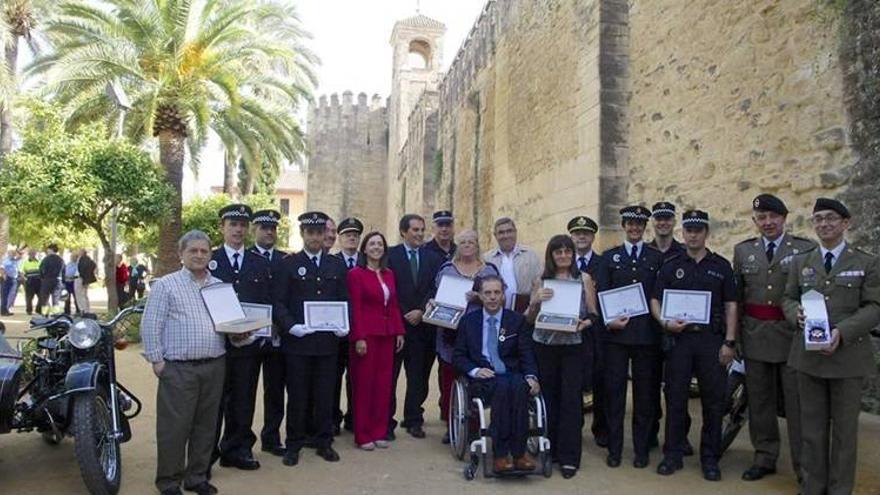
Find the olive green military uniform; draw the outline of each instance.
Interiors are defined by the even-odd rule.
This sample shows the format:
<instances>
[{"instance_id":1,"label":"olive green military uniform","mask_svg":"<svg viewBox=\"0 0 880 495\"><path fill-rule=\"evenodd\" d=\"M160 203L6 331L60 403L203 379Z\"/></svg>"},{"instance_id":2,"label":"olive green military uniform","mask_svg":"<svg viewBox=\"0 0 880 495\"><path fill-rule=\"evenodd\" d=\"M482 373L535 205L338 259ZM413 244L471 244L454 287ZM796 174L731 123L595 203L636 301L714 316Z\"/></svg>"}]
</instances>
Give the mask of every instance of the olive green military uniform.
<instances>
[{"instance_id":1,"label":"olive green military uniform","mask_svg":"<svg viewBox=\"0 0 880 495\"><path fill-rule=\"evenodd\" d=\"M788 363L797 370L802 422L802 452L801 459L803 478L802 491L804 495L840 495L853 493L856 463L858 419L863 378L877 372L869 331L880 323L880 259L846 245L827 275L824 266L823 252L818 248L795 258L790 270L785 293L784 310L789 322L796 324L801 295L813 289L824 295L831 327L839 330L841 338L840 346L830 356L818 351L805 351L803 329L796 330Z\"/></svg>"},{"instance_id":2,"label":"olive green military uniform","mask_svg":"<svg viewBox=\"0 0 880 495\"><path fill-rule=\"evenodd\" d=\"M795 327L785 320L782 305L786 282L795 255L812 250L817 245L812 241L786 233L774 242L774 255L770 261L767 257L767 245L761 237L749 239L736 245L734 252L733 266L737 279L741 309L741 336L742 350L746 363L746 384L749 396L749 428L751 441L755 450L754 465L775 470L780 450L780 436L778 423L779 399L783 399L793 470L800 477L800 414L798 402L796 371L787 364Z\"/></svg>"}]
</instances>

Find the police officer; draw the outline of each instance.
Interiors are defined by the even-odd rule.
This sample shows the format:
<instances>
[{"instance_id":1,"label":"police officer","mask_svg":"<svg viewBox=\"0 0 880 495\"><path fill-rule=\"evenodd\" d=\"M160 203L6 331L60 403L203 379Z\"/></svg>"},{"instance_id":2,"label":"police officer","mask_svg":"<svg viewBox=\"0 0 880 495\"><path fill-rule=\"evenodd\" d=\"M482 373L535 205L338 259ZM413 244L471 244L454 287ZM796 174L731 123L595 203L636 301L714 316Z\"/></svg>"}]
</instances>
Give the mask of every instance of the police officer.
<instances>
[{"instance_id":1,"label":"police officer","mask_svg":"<svg viewBox=\"0 0 880 495\"><path fill-rule=\"evenodd\" d=\"M433 213L433 236L432 240L425 244L425 248L434 252L446 262L452 260L457 247L454 241L454 218L452 212L448 210L441 210Z\"/></svg>"},{"instance_id":2,"label":"police officer","mask_svg":"<svg viewBox=\"0 0 880 495\"><path fill-rule=\"evenodd\" d=\"M278 456L283 456L285 449L280 439L279 429L284 418L285 392L285 368L284 357L280 347L281 338L277 327L273 327L271 340L263 341L260 354L263 377L263 395L264 421L260 435L262 451ZM254 212L252 220L252 227L255 244L249 251L266 259L273 273L279 269L282 259L288 254L276 248L278 226L282 215L277 210L267 209Z\"/></svg>"},{"instance_id":3,"label":"police officer","mask_svg":"<svg viewBox=\"0 0 880 495\"><path fill-rule=\"evenodd\" d=\"M792 465L796 474L800 479L800 414L798 405L796 372L787 363L794 328L786 321L782 308L782 300L786 281L795 255L815 249L815 243L807 239L791 235L784 230L788 211L782 199L769 194L760 194L753 201L753 221L761 235L741 242L735 246L733 264L739 294L741 331L740 338L742 353L745 360L746 382L749 398L749 429L752 444L755 450L753 464L743 473L742 478L747 481L757 480L776 472L776 463L780 448L780 437L777 419L779 399L783 401L788 430Z\"/></svg>"},{"instance_id":4,"label":"police officer","mask_svg":"<svg viewBox=\"0 0 880 495\"><path fill-rule=\"evenodd\" d=\"M620 466L623 446L623 431L627 391L627 371L631 369L633 388L633 410L632 435L634 450L633 467L644 468L648 463L649 436L656 412L652 400L654 395L652 389L660 385L655 376L660 358L660 331L657 324L648 313L638 316L622 316L607 323L604 335L604 362L605 407L608 423L608 454L606 462L609 467ZM620 210L621 222L625 235L623 244L608 250L603 254L604 261L600 267L599 290L605 291L639 283L646 297L653 292L657 272L663 261L663 254L645 244L643 237L651 212L641 206L628 206Z\"/></svg>"},{"instance_id":5,"label":"police officer","mask_svg":"<svg viewBox=\"0 0 880 495\"><path fill-rule=\"evenodd\" d=\"M336 385L334 397L334 434L339 434L342 425L348 431L353 431L352 394L350 374L346 374L349 361L349 340L347 336L340 339L336 380ZM344 218L339 224L337 233L341 249L336 255L345 265L346 269L350 270L356 266L364 266L363 256L358 249L364 228L362 222L355 217ZM347 401L347 409L344 415L341 409L342 384L345 383L345 390Z\"/></svg>"},{"instance_id":6,"label":"police officer","mask_svg":"<svg viewBox=\"0 0 880 495\"><path fill-rule=\"evenodd\" d=\"M587 354L584 376L584 392L592 392L592 424L591 428L596 444L603 448L608 446L607 420L605 414L604 391L603 358L601 332L596 326L590 330L590 335L586 342ZM592 278L596 281L602 257L593 251L592 247L599 225L592 219L586 216L577 216L568 221L567 228L576 248L575 257L579 271L590 274Z\"/></svg>"},{"instance_id":7,"label":"police officer","mask_svg":"<svg viewBox=\"0 0 880 495\"><path fill-rule=\"evenodd\" d=\"M28 259L22 265L21 269L25 277L25 293L26 313L31 316L33 312L33 299L38 296L41 284L40 269L40 260L37 259L37 251L31 248L28 252Z\"/></svg>"},{"instance_id":8,"label":"police officer","mask_svg":"<svg viewBox=\"0 0 880 495\"><path fill-rule=\"evenodd\" d=\"M257 439L252 429L261 360L261 347L272 344L264 338L253 336L239 345L227 344L227 372L222 402L222 436L219 443L220 466L249 470L259 469L260 464L253 456L252 448ZM208 267L212 275L224 282L231 283L240 301L249 303L270 304L270 269L268 260L245 248L245 240L252 213L250 206L240 204L231 204L221 209L219 213L224 244L213 251Z\"/></svg>"},{"instance_id":9,"label":"police officer","mask_svg":"<svg viewBox=\"0 0 880 495\"><path fill-rule=\"evenodd\" d=\"M670 475L683 467L685 416L688 404L688 389L691 378L695 373L700 388L703 417L700 451L703 476L708 481L720 481L721 473L718 463L721 455L721 431L726 389L726 367L734 357L735 339L737 323L736 282L731 265L725 258L708 250L705 245L709 232L709 217L705 211L689 210L684 213L682 220L686 252L667 260L660 269L651 302L652 312L665 331L674 335L674 344L667 353L665 384L667 415L664 458L656 470L660 475ZM663 316L661 302L667 289L711 292L709 324L694 323Z\"/></svg>"},{"instance_id":10,"label":"police officer","mask_svg":"<svg viewBox=\"0 0 880 495\"><path fill-rule=\"evenodd\" d=\"M797 372L802 432L801 468L803 477L801 491L804 495L849 494L853 492L857 459L858 421L863 380L877 371L869 331L880 323L880 259L850 246L844 238L850 223L850 211L835 199L819 198L814 205L812 221L819 243L819 248L795 257L789 272L783 305L786 319L797 326L788 362ZM804 340L804 318L800 306L802 294L815 290L824 296L830 330L830 347L821 351L806 351Z\"/></svg>"},{"instance_id":11,"label":"police officer","mask_svg":"<svg viewBox=\"0 0 880 495\"><path fill-rule=\"evenodd\" d=\"M665 201L655 203L652 207L652 225L654 233L654 239L648 244L668 257L686 252L683 244L677 241L674 237L676 207L673 203Z\"/></svg>"},{"instance_id":12,"label":"police officer","mask_svg":"<svg viewBox=\"0 0 880 495\"><path fill-rule=\"evenodd\" d=\"M305 326L304 305L305 301L348 301L345 264L337 257L329 255L324 251L325 230L329 217L321 211L305 212L298 217L304 248L299 253L285 257L274 278L274 319L282 333L282 347L286 364L285 377L288 395L286 429L286 451L282 462L289 467L298 464L300 451L305 444L310 411L315 416L315 443L318 455L330 462L339 461L339 454L332 448L333 436L333 395L336 381L339 338L347 335L347 331L319 332Z\"/></svg>"}]
</instances>

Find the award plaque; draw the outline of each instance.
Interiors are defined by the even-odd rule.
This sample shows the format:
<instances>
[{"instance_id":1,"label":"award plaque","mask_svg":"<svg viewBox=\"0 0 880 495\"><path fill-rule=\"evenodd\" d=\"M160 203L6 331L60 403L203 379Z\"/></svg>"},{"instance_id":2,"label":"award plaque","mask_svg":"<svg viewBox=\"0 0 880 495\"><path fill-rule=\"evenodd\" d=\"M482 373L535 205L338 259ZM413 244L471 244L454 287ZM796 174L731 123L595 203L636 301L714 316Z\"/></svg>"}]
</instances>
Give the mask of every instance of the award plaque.
<instances>
[{"instance_id":1,"label":"award plaque","mask_svg":"<svg viewBox=\"0 0 880 495\"><path fill-rule=\"evenodd\" d=\"M474 281L468 278L452 275L442 275L433 306L428 307L423 320L430 324L450 329L456 329L460 319L463 315L467 307L467 292L473 289Z\"/></svg>"},{"instance_id":2,"label":"award plaque","mask_svg":"<svg viewBox=\"0 0 880 495\"><path fill-rule=\"evenodd\" d=\"M241 334L267 327L271 328L272 322L271 316L267 317L263 314L259 316L248 316L245 312L234 291L232 284L226 283L219 283L202 287L200 293L215 327L215 332L233 334Z\"/></svg>"},{"instance_id":3,"label":"award plaque","mask_svg":"<svg viewBox=\"0 0 880 495\"><path fill-rule=\"evenodd\" d=\"M830 348L831 344L831 330L824 298L822 294L814 290L811 290L802 295L801 302L805 318L804 327L804 343L806 351L818 351Z\"/></svg>"},{"instance_id":4,"label":"award plaque","mask_svg":"<svg viewBox=\"0 0 880 495\"><path fill-rule=\"evenodd\" d=\"M552 299L542 302L540 311L535 322L535 328L565 332L577 332L581 300L583 289L580 281L560 280L548 279L543 281L543 288L553 289Z\"/></svg>"}]
</instances>

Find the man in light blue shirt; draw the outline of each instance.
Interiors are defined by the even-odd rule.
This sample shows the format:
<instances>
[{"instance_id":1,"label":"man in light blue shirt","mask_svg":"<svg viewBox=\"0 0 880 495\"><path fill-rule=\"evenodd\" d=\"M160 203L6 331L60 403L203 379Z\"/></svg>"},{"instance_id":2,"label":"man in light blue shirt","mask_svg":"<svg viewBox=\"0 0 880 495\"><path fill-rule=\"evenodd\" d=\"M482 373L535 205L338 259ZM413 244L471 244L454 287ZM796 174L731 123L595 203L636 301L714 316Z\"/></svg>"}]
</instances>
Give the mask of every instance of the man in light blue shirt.
<instances>
[{"instance_id":1,"label":"man in light blue shirt","mask_svg":"<svg viewBox=\"0 0 880 495\"><path fill-rule=\"evenodd\" d=\"M0 291L0 315L5 316L12 316L11 310L13 308L18 286L20 256L14 249L10 249L7 256L3 259L2 268L4 275L2 283L2 291Z\"/></svg>"}]
</instances>

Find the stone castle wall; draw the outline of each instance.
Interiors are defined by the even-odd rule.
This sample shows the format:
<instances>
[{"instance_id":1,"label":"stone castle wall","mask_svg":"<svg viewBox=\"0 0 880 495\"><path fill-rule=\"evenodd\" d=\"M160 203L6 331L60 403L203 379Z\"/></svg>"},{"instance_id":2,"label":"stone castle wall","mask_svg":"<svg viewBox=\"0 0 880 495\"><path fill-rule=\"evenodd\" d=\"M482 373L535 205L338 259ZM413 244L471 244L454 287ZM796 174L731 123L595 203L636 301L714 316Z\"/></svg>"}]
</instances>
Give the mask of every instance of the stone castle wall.
<instances>
[{"instance_id":1,"label":"stone castle wall","mask_svg":"<svg viewBox=\"0 0 880 495\"><path fill-rule=\"evenodd\" d=\"M436 161L438 132L438 91L425 91L421 96L408 120L408 138L398 156L397 169L392 171L395 175L397 188L399 186L397 210L400 214L390 215L388 232L396 232L397 222L404 212L417 212L429 215L435 208Z\"/></svg>"}]
</instances>

